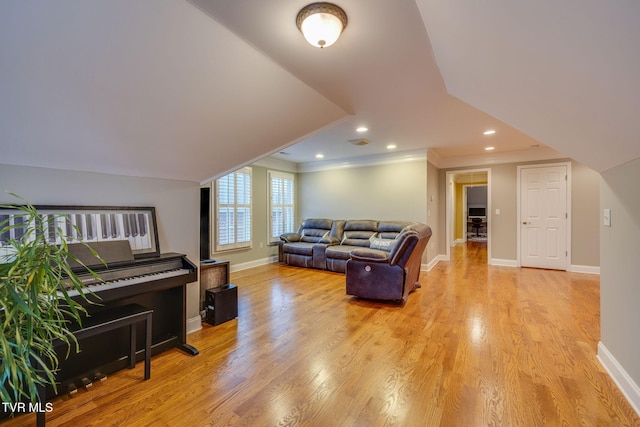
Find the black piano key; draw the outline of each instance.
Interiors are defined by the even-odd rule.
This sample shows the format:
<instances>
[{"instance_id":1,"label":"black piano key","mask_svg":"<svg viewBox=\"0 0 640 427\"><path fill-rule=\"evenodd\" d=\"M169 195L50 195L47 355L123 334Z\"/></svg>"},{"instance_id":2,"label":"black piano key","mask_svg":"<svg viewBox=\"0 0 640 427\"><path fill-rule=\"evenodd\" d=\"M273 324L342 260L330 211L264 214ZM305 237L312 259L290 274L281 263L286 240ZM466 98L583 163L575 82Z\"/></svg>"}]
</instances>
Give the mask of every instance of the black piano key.
<instances>
[{"instance_id":1,"label":"black piano key","mask_svg":"<svg viewBox=\"0 0 640 427\"><path fill-rule=\"evenodd\" d=\"M138 233L137 219L135 215L136 214L129 214L130 225L131 229L131 236L136 237L137 237Z\"/></svg>"},{"instance_id":2,"label":"black piano key","mask_svg":"<svg viewBox=\"0 0 640 427\"><path fill-rule=\"evenodd\" d=\"M15 216L14 217L14 238L17 240L21 240L25 233L25 228L27 225L24 221L24 217L21 215L17 215Z\"/></svg>"},{"instance_id":3,"label":"black piano key","mask_svg":"<svg viewBox=\"0 0 640 427\"><path fill-rule=\"evenodd\" d=\"M141 237L146 235L146 216L143 214L138 214L139 233Z\"/></svg>"},{"instance_id":4,"label":"black piano key","mask_svg":"<svg viewBox=\"0 0 640 427\"><path fill-rule=\"evenodd\" d=\"M115 239L119 236L119 233L115 216L115 214L108 214L111 227L111 237Z\"/></svg>"},{"instance_id":5,"label":"black piano key","mask_svg":"<svg viewBox=\"0 0 640 427\"><path fill-rule=\"evenodd\" d=\"M129 236L130 238L130 228L129 223L128 214L122 214L124 231L124 237L128 238Z\"/></svg>"},{"instance_id":6,"label":"black piano key","mask_svg":"<svg viewBox=\"0 0 640 427\"><path fill-rule=\"evenodd\" d=\"M103 239L106 239L109 235L110 234L108 228L107 219L107 215L105 214L100 214L101 234Z\"/></svg>"},{"instance_id":7,"label":"black piano key","mask_svg":"<svg viewBox=\"0 0 640 427\"><path fill-rule=\"evenodd\" d=\"M66 237L71 238L73 237L73 225L71 221L71 215L69 214L65 214L64 217L65 225Z\"/></svg>"},{"instance_id":8,"label":"black piano key","mask_svg":"<svg viewBox=\"0 0 640 427\"><path fill-rule=\"evenodd\" d=\"M92 214L86 214L85 219L86 217L86 232L87 240L91 240L94 239L95 235L95 225L92 216Z\"/></svg>"},{"instance_id":9,"label":"black piano key","mask_svg":"<svg viewBox=\"0 0 640 427\"><path fill-rule=\"evenodd\" d=\"M84 222L83 219L83 215L79 214L75 214L74 216L76 223L75 230L75 238L79 240L82 240L82 234L83 226L82 226Z\"/></svg>"}]
</instances>

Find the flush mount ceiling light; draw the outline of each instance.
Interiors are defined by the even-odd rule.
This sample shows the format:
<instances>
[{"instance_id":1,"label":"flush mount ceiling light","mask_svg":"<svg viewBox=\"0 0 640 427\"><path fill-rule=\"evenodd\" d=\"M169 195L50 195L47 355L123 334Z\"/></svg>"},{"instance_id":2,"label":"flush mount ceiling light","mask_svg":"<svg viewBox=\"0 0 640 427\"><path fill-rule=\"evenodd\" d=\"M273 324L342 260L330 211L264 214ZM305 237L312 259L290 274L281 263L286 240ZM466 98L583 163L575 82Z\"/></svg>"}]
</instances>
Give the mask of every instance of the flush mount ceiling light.
<instances>
[{"instance_id":1,"label":"flush mount ceiling light","mask_svg":"<svg viewBox=\"0 0 640 427\"><path fill-rule=\"evenodd\" d=\"M367 145L371 143L372 142L364 138L359 138L357 139L351 139L347 141L349 143L356 146L362 146Z\"/></svg>"},{"instance_id":2,"label":"flush mount ceiling light","mask_svg":"<svg viewBox=\"0 0 640 427\"><path fill-rule=\"evenodd\" d=\"M308 42L312 45L321 48L327 47L335 43L347 24L347 17L344 11L338 6L331 3L323 2L309 4L302 9L298 13L296 20L296 24Z\"/></svg>"}]
</instances>

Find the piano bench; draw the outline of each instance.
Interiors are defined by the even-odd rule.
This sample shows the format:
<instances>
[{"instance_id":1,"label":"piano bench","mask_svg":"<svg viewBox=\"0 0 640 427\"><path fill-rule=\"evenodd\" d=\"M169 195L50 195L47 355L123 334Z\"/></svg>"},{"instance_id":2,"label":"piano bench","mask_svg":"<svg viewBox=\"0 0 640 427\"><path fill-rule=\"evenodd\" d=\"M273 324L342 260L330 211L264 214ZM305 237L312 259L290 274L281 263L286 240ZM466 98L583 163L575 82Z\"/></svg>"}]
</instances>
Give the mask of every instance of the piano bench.
<instances>
[{"instance_id":1,"label":"piano bench","mask_svg":"<svg viewBox=\"0 0 640 427\"><path fill-rule=\"evenodd\" d=\"M78 329L72 329L72 333L78 340L103 333L124 326L129 325L130 329L130 340L129 369L135 368L136 338L136 324L141 321L145 321L145 365L144 380L150 379L150 364L152 333L152 316L153 310L137 304L129 304L93 313L90 317L84 318L81 328L78 324Z\"/></svg>"},{"instance_id":2,"label":"piano bench","mask_svg":"<svg viewBox=\"0 0 640 427\"><path fill-rule=\"evenodd\" d=\"M70 329L77 340L96 335L125 326L129 325L130 331L129 368L134 369L136 360L136 324L141 321L145 321L145 355L144 380L150 379L150 365L152 334L152 316L153 310L137 304L130 304L92 313L90 317L84 318L82 324ZM37 414L37 426L45 426L45 412L39 411ZM38 385L38 391L40 398L40 402L46 402L45 389L44 385ZM62 340L56 339L53 346L62 344Z\"/></svg>"}]
</instances>

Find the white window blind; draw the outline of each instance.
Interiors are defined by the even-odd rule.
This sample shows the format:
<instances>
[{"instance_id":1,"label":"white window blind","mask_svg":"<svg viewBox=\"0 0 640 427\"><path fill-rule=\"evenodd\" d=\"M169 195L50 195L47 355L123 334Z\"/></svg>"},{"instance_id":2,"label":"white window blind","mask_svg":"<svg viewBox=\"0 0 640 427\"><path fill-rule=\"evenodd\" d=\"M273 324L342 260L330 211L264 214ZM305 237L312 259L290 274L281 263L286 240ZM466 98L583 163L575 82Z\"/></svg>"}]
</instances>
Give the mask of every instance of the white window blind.
<instances>
[{"instance_id":1,"label":"white window blind","mask_svg":"<svg viewBox=\"0 0 640 427\"><path fill-rule=\"evenodd\" d=\"M268 171L269 178L270 204L269 208L270 218L270 241L278 241L281 234L294 231L295 211L294 213L295 199L295 178L293 174L274 171Z\"/></svg>"},{"instance_id":2,"label":"white window blind","mask_svg":"<svg viewBox=\"0 0 640 427\"><path fill-rule=\"evenodd\" d=\"M215 216L216 220L215 233L216 251L221 251L240 248L251 247L251 192L252 172L251 168L246 167L216 180Z\"/></svg>"}]
</instances>

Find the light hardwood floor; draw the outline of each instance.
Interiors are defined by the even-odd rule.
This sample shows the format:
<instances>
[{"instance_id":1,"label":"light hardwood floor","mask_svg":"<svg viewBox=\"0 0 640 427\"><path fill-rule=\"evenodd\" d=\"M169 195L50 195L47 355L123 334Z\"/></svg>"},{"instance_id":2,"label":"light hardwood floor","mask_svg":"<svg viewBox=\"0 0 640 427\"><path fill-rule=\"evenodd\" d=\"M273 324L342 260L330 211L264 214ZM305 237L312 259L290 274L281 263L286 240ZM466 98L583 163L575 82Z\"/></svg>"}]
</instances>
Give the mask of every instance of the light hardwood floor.
<instances>
[{"instance_id":1,"label":"light hardwood floor","mask_svg":"<svg viewBox=\"0 0 640 427\"><path fill-rule=\"evenodd\" d=\"M47 419L48 426L67 425L276 426L639 426L640 420L595 358L599 336L599 276L542 270L487 266L485 242L455 247L451 262L441 262L431 271L421 273L422 288L411 294L405 307L353 299L344 294L344 275L274 264L232 274L232 281L239 289L239 318L215 327L206 325L188 339L201 353L193 358L175 349L152 358L152 379L142 382L142 362L133 370L120 371L87 392L82 391L72 398L57 398ZM33 425L34 415L26 415L0 424L16 426Z\"/></svg>"}]
</instances>

